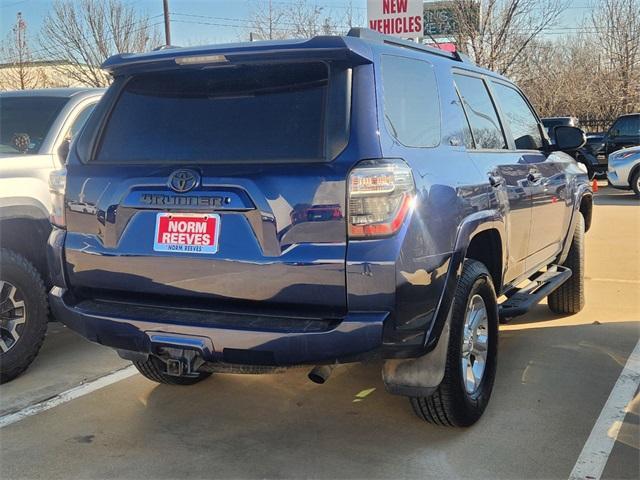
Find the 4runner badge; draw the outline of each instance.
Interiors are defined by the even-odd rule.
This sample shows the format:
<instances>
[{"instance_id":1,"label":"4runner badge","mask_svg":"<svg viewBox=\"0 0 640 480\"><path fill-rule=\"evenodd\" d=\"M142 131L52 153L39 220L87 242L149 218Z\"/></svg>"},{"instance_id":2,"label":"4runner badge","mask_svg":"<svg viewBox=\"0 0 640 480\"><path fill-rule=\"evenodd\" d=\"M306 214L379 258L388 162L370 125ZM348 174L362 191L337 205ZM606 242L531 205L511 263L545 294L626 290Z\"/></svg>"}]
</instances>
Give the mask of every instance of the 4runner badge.
<instances>
[{"instance_id":1,"label":"4runner badge","mask_svg":"<svg viewBox=\"0 0 640 480\"><path fill-rule=\"evenodd\" d=\"M169 187L176 192L180 193L184 193L189 191L195 188L199 183L199 176L196 172L189 170L182 169L177 171L173 172L169 178Z\"/></svg>"}]
</instances>

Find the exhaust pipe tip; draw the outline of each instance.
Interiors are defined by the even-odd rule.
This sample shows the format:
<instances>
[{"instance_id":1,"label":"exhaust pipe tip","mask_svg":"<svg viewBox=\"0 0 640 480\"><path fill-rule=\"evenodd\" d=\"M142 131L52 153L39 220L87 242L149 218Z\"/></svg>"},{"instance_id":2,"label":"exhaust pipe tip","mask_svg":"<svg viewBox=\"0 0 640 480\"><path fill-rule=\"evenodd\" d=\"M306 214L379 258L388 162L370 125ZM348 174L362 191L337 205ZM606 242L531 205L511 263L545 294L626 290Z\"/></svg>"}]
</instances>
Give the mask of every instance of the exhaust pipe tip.
<instances>
[{"instance_id":1,"label":"exhaust pipe tip","mask_svg":"<svg viewBox=\"0 0 640 480\"><path fill-rule=\"evenodd\" d=\"M308 374L308 379L317 384L323 384L327 381L333 370L335 366L329 365L318 365L311 370Z\"/></svg>"}]
</instances>

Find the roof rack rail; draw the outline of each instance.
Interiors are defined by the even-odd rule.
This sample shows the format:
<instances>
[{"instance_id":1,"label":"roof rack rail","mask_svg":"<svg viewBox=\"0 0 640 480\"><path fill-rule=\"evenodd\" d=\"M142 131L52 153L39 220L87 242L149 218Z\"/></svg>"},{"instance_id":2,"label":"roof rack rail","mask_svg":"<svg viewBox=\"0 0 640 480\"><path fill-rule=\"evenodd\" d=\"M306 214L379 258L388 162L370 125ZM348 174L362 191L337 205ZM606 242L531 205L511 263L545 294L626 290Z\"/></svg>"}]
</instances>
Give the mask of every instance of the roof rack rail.
<instances>
[{"instance_id":1,"label":"roof rack rail","mask_svg":"<svg viewBox=\"0 0 640 480\"><path fill-rule=\"evenodd\" d=\"M388 44L401 47L425 52L441 56L463 62L469 62L468 57L462 55L458 52L452 52L414 42L378 32L367 28L357 27L352 27L346 36L353 37L380 43Z\"/></svg>"}]
</instances>

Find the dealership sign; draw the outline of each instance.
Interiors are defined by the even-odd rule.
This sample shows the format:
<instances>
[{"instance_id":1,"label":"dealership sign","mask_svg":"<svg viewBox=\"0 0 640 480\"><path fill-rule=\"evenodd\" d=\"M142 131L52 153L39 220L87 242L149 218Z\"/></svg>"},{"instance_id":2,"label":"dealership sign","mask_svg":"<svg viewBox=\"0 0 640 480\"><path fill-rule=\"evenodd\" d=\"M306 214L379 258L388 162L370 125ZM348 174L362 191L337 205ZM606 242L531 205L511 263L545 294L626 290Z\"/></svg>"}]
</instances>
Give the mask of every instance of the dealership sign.
<instances>
[{"instance_id":1,"label":"dealership sign","mask_svg":"<svg viewBox=\"0 0 640 480\"><path fill-rule=\"evenodd\" d=\"M424 3L424 30L425 36L449 36L458 33L458 27L455 15L454 7L451 2Z\"/></svg>"},{"instance_id":2,"label":"dealership sign","mask_svg":"<svg viewBox=\"0 0 640 480\"><path fill-rule=\"evenodd\" d=\"M367 8L368 24L370 29L378 31L382 33L407 38L423 37L423 0L368 0Z\"/></svg>"},{"instance_id":3,"label":"dealership sign","mask_svg":"<svg viewBox=\"0 0 640 480\"><path fill-rule=\"evenodd\" d=\"M457 6L455 2L447 0L442 1L428 2L424 3L424 37L443 37L450 38L459 33L459 28L457 16ZM472 1L465 4L463 13L464 17L464 21L466 25L474 25L477 30L479 26L480 1Z\"/></svg>"}]
</instances>

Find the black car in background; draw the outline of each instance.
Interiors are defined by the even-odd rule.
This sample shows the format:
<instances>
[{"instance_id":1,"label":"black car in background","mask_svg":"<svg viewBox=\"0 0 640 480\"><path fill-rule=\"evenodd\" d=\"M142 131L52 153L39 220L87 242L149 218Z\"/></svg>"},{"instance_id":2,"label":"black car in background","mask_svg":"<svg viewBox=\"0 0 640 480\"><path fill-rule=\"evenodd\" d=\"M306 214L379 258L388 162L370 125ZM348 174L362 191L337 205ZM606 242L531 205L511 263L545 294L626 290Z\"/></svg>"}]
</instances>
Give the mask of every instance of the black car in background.
<instances>
[{"instance_id":1,"label":"black car in background","mask_svg":"<svg viewBox=\"0 0 640 480\"><path fill-rule=\"evenodd\" d=\"M606 133L602 135L593 135L588 137L586 147L597 157L599 162L606 164L609 154L621 149L640 145L640 113L633 113L619 116Z\"/></svg>"},{"instance_id":2,"label":"black car in background","mask_svg":"<svg viewBox=\"0 0 640 480\"><path fill-rule=\"evenodd\" d=\"M575 152L575 157L577 161L584 164L587 168L589 178L594 178L595 176L602 177L606 176L607 166L606 158L599 159L592 147L587 143ZM552 143L556 143L555 127L561 126L580 127L578 118L569 116L563 117L549 117L541 119L542 123L545 128ZM586 141L589 142L588 136Z\"/></svg>"},{"instance_id":3,"label":"black car in background","mask_svg":"<svg viewBox=\"0 0 640 480\"><path fill-rule=\"evenodd\" d=\"M569 116L565 117L549 117L541 119L544 126L549 136L553 143L555 143L555 126L565 126L580 127L578 118Z\"/></svg>"}]
</instances>

